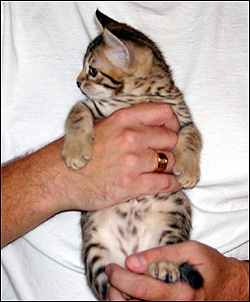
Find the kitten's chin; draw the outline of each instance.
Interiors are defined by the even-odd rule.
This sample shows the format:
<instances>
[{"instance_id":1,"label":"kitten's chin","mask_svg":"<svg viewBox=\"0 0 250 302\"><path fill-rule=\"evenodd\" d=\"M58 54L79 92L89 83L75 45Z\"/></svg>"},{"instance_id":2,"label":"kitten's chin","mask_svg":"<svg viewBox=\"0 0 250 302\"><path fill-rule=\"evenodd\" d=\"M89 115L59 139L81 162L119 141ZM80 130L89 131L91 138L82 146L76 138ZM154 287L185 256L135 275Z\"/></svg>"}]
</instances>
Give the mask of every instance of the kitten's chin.
<instances>
[{"instance_id":1,"label":"kitten's chin","mask_svg":"<svg viewBox=\"0 0 250 302\"><path fill-rule=\"evenodd\" d=\"M101 92L94 92L92 93L88 91L88 92L81 89L81 92L88 98L95 100L100 100L112 97L113 95L109 93L105 92L107 91Z\"/></svg>"},{"instance_id":2,"label":"kitten's chin","mask_svg":"<svg viewBox=\"0 0 250 302\"><path fill-rule=\"evenodd\" d=\"M89 98L91 97L85 92L81 89L80 89L83 95Z\"/></svg>"},{"instance_id":3,"label":"kitten's chin","mask_svg":"<svg viewBox=\"0 0 250 302\"><path fill-rule=\"evenodd\" d=\"M81 91L84 96L86 96L86 97L91 99L92 98L93 98L92 94L86 91L84 91L84 90L80 88Z\"/></svg>"}]
</instances>

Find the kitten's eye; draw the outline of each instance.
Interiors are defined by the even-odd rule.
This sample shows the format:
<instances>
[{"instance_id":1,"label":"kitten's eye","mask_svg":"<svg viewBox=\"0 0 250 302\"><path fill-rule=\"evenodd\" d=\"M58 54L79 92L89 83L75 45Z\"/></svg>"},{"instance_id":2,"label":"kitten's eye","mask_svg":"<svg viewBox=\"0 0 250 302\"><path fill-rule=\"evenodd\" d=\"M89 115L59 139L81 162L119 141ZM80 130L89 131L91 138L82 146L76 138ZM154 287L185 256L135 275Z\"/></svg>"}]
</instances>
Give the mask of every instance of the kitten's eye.
<instances>
[{"instance_id":1,"label":"kitten's eye","mask_svg":"<svg viewBox=\"0 0 250 302\"><path fill-rule=\"evenodd\" d=\"M96 77L97 73L98 75L99 70L90 66L89 67L89 73L92 77Z\"/></svg>"}]
</instances>

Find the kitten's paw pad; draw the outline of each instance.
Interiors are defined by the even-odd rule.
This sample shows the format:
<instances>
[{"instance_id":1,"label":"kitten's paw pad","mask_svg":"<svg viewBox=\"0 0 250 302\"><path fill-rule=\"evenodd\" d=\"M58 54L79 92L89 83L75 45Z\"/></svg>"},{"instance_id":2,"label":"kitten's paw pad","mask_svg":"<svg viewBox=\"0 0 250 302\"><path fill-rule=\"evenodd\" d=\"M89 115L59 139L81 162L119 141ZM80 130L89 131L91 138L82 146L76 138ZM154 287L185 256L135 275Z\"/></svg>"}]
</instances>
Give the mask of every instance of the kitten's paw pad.
<instances>
[{"instance_id":1,"label":"kitten's paw pad","mask_svg":"<svg viewBox=\"0 0 250 302\"><path fill-rule=\"evenodd\" d=\"M178 158L180 159L176 159L176 163L175 163L173 171L174 173L178 178L179 183L181 184L184 189L190 188L194 187L199 180L200 178L200 170L198 161L182 158Z\"/></svg>"},{"instance_id":2,"label":"kitten's paw pad","mask_svg":"<svg viewBox=\"0 0 250 302\"><path fill-rule=\"evenodd\" d=\"M151 263L148 268L146 274L153 277L154 278L168 283L172 283L180 279L180 273L178 267L179 266L172 263L164 261L157 261L152 263Z\"/></svg>"},{"instance_id":3,"label":"kitten's paw pad","mask_svg":"<svg viewBox=\"0 0 250 302\"><path fill-rule=\"evenodd\" d=\"M65 159L67 166L76 170L81 168L85 166L92 156L92 144L82 146L78 145L74 146L73 144L69 144L65 143L65 145L62 154Z\"/></svg>"}]
</instances>

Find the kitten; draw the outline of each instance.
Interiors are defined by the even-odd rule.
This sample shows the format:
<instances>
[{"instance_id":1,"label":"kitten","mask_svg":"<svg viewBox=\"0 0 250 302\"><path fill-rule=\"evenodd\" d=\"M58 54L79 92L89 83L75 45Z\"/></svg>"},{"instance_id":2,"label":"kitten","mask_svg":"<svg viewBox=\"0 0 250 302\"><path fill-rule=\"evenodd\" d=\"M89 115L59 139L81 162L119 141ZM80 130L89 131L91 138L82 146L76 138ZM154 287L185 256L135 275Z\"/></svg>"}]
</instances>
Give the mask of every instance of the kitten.
<instances>
[{"instance_id":1,"label":"kitten","mask_svg":"<svg viewBox=\"0 0 250 302\"><path fill-rule=\"evenodd\" d=\"M201 146L201 136L194 124L182 94L173 82L170 70L157 46L142 33L125 24L119 23L96 10L96 19L103 32L92 41L88 47L84 60L83 69L77 79L77 84L87 99L76 104L70 112L66 122L66 133L63 152L67 165L75 170L83 167L91 158L94 135L93 125L96 120L107 116L119 109L145 102L165 102L171 105L180 122L180 131L178 135L178 142L174 151L175 157L174 173L184 189L195 187L200 175L199 164L199 158ZM111 261L124 266L125 257L136 252L159 246L181 242L189 239L191 224L191 208L189 198L180 190L176 193L159 193L152 196L144 196L102 210L82 213L83 249L82 255L88 282L95 296L101 300L105 299L109 284L104 269ZM187 263L176 265L163 261L152 263L148 269L147 274L166 282L174 282L178 280L186 280L194 289L202 286L203 279L195 269Z\"/></svg>"}]
</instances>

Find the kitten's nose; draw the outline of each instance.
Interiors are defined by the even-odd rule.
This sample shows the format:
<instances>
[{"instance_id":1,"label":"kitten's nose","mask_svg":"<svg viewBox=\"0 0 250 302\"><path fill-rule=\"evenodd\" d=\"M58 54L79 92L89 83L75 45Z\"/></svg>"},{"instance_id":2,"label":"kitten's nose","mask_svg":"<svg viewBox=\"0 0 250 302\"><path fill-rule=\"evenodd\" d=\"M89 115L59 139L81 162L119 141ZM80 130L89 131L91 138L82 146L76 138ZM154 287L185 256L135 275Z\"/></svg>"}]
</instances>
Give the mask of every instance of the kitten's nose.
<instances>
[{"instance_id":1,"label":"kitten's nose","mask_svg":"<svg viewBox=\"0 0 250 302\"><path fill-rule=\"evenodd\" d=\"M79 88L80 88L81 84L81 82L77 81L76 83Z\"/></svg>"}]
</instances>

